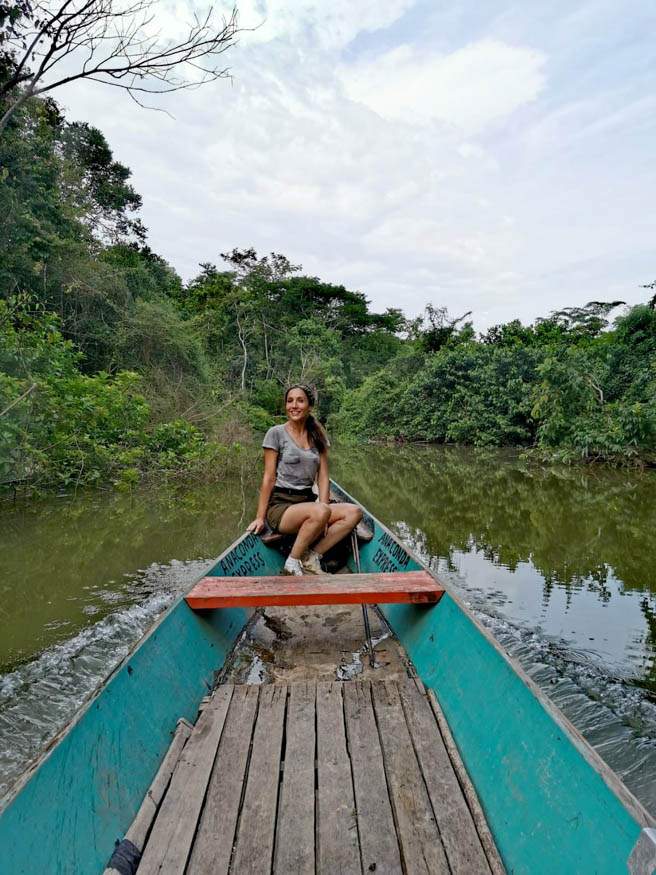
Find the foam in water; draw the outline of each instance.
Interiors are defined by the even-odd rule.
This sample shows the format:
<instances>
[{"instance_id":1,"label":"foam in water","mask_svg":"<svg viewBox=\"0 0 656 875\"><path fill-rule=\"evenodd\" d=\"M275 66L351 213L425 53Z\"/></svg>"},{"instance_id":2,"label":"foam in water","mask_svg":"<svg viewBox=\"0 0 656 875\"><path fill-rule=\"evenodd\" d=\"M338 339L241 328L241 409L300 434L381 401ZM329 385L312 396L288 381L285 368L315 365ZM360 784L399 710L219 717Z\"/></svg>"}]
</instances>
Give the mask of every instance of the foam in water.
<instances>
[{"instance_id":1,"label":"foam in water","mask_svg":"<svg viewBox=\"0 0 656 875\"><path fill-rule=\"evenodd\" d=\"M417 556L452 587L476 617L510 655L516 659L531 678L559 708L648 810L656 813L656 785L653 777L656 773L656 705L646 692L627 679L613 676L597 652L576 647L561 638L545 635L539 626L521 625L503 614L508 600L503 593L482 591L468 586L467 578L450 571L425 549L421 532L413 532L405 523L397 523L395 528L400 537Z\"/></svg>"},{"instance_id":2,"label":"foam in water","mask_svg":"<svg viewBox=\"0 0 656 875\"><path fill-rule=\"evenodd\" d=\"M210 563L206 560L154 565L130 577L128 593L138 602L114 611L96 623L85 628L73 637L44 651L35 659L0 678L0 798L4 796L14 782L40 754L49 742L69 721L159 616ZM125 591L118 596L123 603L127 597ZM116 600L117 593L111 592L112 601Z\"/></svg>"}]
</instances>

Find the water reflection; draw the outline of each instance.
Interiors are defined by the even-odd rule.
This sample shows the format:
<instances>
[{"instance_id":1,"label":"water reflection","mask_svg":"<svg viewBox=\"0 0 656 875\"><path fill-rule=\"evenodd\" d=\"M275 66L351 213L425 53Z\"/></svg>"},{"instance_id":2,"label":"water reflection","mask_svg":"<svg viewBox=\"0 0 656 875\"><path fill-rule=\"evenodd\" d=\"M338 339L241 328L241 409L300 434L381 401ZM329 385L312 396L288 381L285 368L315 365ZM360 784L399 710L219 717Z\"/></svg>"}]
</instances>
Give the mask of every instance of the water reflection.
<instances>
[{"instance_id":1,"label":"water reflection","mask_svg":"<svg viewBox=\"0 0 656 875\"><path fill-rule=\"evenodd\" d=\"M53 498L36 503L5 505L0 512L0 672L5 672L113 612L146 597L142 572L152 565L211 558L231 543L245 526L255 485L252 464L244 474L220 485L173 490L161 489L129 496L114 494L90 494L69 498ZM151 574L153 588L163 584Z\"/></svg>"},{"instance_id":2,"label":"water reflection","mask_svg":"<svg viewBox=\"0 0 656 875\"><path fill-rule=\"evenodd\" d=\"M332 475L373 513L389 525L460 592L481 620L573 721L646 806L656 812L656 558L652 545L656 522L656 473L534 467L509 454L433 447L336 447L332 454ZM131 496L91 494L0 508L0 788L21 771L164 608L242 531L255 510L260 473L259 451L245 455L242 473L218 485L174 490L161 488Z\"/></svg>"},{"instance_id":3,"label":"water reflection","mask_svg":"<svg viewBox=\"0 0 656 875\"><path fill-rule=\"evenodd\" d=\"M515 454L436 447L358 447L338 450L334 466L337 478L375 514L414 541L424 556L440 571L451 575L469 594L481 594L487 603L502 607L505 615L543 627L546 633L561 636L604 660L611 672L618 672L656 692L656 623L656 556L652 545L656 521L656 473L556 467L546 468L523 463Z\"/></svg>"},{"instance_id":4,"label":"water reflection","mask_svg":"<svg viewBox=\"0 0 656 875\"><path fill-rule=\"evenodd\" d=\"M389 526L456 590L481 621L546 692L648 809L656 813L656 556L652 547L656 520L656 473L537 467L522 462L515 454L415 446L399 447L335 448L333 470L340 483Z\"/></svg>"}]
</instances>

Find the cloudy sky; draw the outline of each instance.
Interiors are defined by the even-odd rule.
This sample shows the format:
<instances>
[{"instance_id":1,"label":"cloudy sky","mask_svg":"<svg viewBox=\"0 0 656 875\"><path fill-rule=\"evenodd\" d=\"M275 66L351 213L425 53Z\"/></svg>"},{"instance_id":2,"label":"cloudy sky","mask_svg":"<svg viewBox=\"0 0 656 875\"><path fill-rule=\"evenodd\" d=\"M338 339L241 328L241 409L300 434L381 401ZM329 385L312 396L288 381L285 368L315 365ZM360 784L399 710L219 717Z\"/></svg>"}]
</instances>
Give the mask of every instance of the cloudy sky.
<instances>
[{"instance_id":1,"label":"cloudy sky","mask_svg":"<svg viewBox=\"0 0 656 875\"><path fill-rule=\"evenodd\" d=\"M142 110L119 91L90 83L69 87L57 94L71 119L87 120L104 130L117 158L131 167L153 246L188 280L203 261L220 262L219 252L253 245L262 253L278 250L320 278L366 292L376 310L396 305L415 316L429 301L457 315L472 309L477 328L518 317L527 322L551 310L596 299L645 300L640 284L656 279L654 200L656 193L656 4L642 0L523 0L244 0L239 7L242 26L261 25L224 56L234 77L161 101L174 116ZM162 23L188 20L192 0L161 0Z\"/></svg>"}]
</instances>

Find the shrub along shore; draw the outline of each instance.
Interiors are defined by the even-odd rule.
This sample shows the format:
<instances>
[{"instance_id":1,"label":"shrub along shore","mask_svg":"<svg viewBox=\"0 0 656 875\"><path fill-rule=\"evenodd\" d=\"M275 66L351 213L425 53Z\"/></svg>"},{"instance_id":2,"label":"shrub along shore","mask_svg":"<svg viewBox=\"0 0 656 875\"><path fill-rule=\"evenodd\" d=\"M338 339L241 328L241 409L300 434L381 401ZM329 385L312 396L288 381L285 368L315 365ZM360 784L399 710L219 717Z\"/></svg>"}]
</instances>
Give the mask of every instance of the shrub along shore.
<instances>
[{"instance_id":1,"label":"shrub along shore","mask_svg":"<svg viewBox=\"0 0 656 875\"><path fill-rule=\"evenodd\" d=\"M147 232L139 218L141 199L130 183L130 170L116 160L102 132L88 125L68 122L52 99L26 101L0 139L0 485L44 489L106 484L128 489L152 477L219 479L234 466L243 446L279 418L282 387L292 380L317 386L321 417L334 435L349 440L423 441L491 447L529 448L542 459L651 466L656 460L656 311L653 285L645 294L645 303L628 309L615 301L565 308L526 326L515 320L477 335L467 317L453 318L442 308L429 305L421 318L409 319L397 308L374 314L365 295L306 275L283 255L236 249L200 266L198 275L187 284L147 244Z\"/></svg>"}]
</instances>

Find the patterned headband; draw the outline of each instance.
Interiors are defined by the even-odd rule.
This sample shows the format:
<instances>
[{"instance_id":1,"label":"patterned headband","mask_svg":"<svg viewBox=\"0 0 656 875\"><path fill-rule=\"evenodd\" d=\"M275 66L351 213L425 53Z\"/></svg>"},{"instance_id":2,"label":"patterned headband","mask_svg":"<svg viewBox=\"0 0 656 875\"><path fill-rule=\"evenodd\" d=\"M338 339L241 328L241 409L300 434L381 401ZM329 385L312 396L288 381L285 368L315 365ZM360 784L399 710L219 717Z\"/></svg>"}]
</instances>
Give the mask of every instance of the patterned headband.
<instances>
[{"instance_id":1,"label":"patterned headband","mask_svg":"<svg viewBox=\"0 0 656 875\"><path fill-rule=\"evenodd\" d=\"M313 406L315 403L315 394L312 388L308 385L298 383L300 384L294 384L288 387L285 393L285 401L289 393L292 389L297 388L301 389L306 395L308 399L310 406Z\"/></svg>"}]
</instances>

